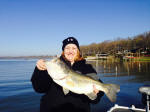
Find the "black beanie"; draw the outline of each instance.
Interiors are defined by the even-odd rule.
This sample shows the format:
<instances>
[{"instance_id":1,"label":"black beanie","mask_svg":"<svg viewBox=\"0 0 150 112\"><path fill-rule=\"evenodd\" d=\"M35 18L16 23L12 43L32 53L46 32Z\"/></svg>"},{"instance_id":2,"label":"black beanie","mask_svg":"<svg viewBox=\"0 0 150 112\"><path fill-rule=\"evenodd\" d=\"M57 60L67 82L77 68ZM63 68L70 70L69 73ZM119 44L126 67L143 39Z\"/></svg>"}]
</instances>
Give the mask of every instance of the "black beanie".
<instances>
[{"instance_id":1,"label":"black beanie","mask_svg":"<svg viewBox=\"0 0 150 112\"><path fill-rule=\"evenodd\" d=\"M78 41L76 41L78 40L73 37L69 37L64 40L63 41L62 50L64 51L65 46L68 44L75 44L79 50L80 50Z\"/></svg>"}]
</instances>

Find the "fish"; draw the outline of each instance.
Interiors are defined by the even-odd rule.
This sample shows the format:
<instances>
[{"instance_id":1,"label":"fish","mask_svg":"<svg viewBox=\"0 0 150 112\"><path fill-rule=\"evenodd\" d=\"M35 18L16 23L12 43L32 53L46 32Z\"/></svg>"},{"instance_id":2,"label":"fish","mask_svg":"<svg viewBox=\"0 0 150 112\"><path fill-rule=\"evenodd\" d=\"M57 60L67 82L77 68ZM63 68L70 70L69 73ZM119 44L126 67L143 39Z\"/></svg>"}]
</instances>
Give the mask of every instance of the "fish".
<instances>
[{"instance_id":1,"label":"fish","mask_svg":"<svg viewBox=\"0 0 150 112\"><path fill-rule=\"evenodd\" d=\"M115 102L116 100L117 95L116 95L120 90L120 86L116 84L106 84L99 81L96 74L95 75L93 74L94 73L85 75L71 69L71 67L67 66L65 62L64 62L59 58L54 58L48 61L45 61L45 63L48 73L55 83L56 83L61 86L65 96L66 95L70 92L68 91L70 91L77 94L82 94L86 95L89 99L94 100L97 98L97 94L94 93L93 87L94 85L96 89L100 91L103 91L111 102Z\"/></svg>"}]
</instances>

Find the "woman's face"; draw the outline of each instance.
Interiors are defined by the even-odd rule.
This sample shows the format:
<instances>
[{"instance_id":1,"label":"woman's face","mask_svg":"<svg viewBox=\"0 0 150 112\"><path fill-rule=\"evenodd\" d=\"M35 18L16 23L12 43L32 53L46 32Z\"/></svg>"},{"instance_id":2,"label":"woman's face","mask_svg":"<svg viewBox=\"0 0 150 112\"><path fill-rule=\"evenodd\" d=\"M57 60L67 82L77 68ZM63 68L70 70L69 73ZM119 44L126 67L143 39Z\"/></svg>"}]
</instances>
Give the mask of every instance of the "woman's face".
<instances>
[{"instance_id":1,"label":"woman's face","mask_svg":"<svg viewBox=\"0 0 150 112\"><path fill-rule=\"evenodd\" d=\"M76 58L78 48L77 47L75 44L69 44L65 46L64 50L64 54L67 60L71 62L74 62L75 56Z\"/></svg>"}]
</instances>

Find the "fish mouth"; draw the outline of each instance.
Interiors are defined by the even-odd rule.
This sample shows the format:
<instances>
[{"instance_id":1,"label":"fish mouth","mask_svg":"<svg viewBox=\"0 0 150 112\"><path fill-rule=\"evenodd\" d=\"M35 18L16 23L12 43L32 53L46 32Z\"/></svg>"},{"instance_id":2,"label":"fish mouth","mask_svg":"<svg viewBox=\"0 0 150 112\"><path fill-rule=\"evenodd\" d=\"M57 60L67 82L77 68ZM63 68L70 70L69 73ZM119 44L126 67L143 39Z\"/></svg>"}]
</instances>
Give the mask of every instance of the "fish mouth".
<instances>
[{"instance_id":1,"label":"fish mouth","mask_svg":"<svg viewBox=\"0 0 150 112\"><path fill-rule=\"evenodd\" d=\"M53 63L59 64L60 63L60 59L59 58L55 58L50 61Z\"/></svg>"}]
</instances>

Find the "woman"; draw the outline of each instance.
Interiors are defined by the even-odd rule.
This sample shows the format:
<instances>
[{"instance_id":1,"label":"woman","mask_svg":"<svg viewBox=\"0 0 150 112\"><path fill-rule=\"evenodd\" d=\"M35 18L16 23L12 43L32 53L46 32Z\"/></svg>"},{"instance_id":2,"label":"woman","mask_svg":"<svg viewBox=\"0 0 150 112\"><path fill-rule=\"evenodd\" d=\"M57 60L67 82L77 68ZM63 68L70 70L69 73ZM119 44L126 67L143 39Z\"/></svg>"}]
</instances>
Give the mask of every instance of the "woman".
<instances>
[{"instance_id":1,"label":"woman","mask_svg":"<svg viewBox=\"0 0 150 112\"><path fill-rule=\"evenodd\" d=\"M103 92L99 92L93 85L93 92L98 95L98 98L96 100L92 101L86 96L85 95L77 94L70 92L68 93L70 94L64 95L64 94L61 86L57 85L51 78L48 74L44 61L44 60L40 59L42 60L38 60L34 71L31 79L34 90L39 93L45 93L43 97L42 95L40 107L40 112L58 112L62 111L67 112L90 112L90 103L97 103L103 94ZM82 58L80 54L80 50L78 41L73 37L69 37L63 41L62 51L62 55L60 57L61 60L63 61L70 67L75 71L77 71L85 75L91 73L95 73L96 75L96 72L90 64L86 64L86 63L85 59Z\"/></svg>"}]
</instances>

